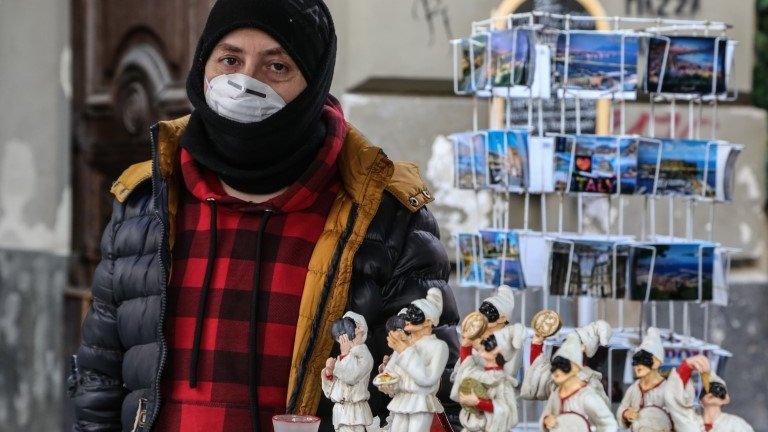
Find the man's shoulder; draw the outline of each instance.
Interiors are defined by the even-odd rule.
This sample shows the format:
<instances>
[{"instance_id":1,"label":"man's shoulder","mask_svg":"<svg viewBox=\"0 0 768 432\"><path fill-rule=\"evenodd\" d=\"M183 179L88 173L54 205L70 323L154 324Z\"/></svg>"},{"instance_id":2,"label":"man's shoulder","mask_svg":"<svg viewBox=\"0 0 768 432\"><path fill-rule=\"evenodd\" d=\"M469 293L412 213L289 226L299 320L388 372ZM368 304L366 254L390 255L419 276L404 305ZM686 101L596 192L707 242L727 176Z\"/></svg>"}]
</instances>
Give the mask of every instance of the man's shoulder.
<instances>
[{"instance_id":1,"label":"man's shoulder","mask_svg":"<svg viewBox=\"0 0 768 432\"><path fill-rule=\"evenodd\" d=\"M110 191L118 202L123 203L127 200L131 193L144 183L151 180L152 174L152 160L146 161L134 164L127 168L112 184Z\"/></svg>"},{"instance_id":2,"label":"man's shoulder","mask_svg":"<svg viewBox=\"0 0 768 432\"><path fill-rule=\"evenodd\" d=\"M393 161L394 169L393 174L386 186L385 190L394 196L400 203L411 211L416 212L422 207L435 200L431 192L420 174L418 166L414 162L398 161Z\"/></svg>"},{"instance_id":3,"label":"man's shoulder","mask_svg":"<svg viewBox=\"0 0 768 432\"><path fill-rule=\"evenodd\" d=\"M418 166L414 162L402 161L392 161L381 148L373 143L353 124L347 122L347 134L345 138L345 151L349 154L342 160L353 161L347 167L347 172L352 173L347 177L363 177L371 167L374 159L374 154L380 154L384 156L385 160L393 165L393 173L385 186L385 190L411 212L415 212L433 200L431 193L420 174Z\"/></svg>"}]
</instances>

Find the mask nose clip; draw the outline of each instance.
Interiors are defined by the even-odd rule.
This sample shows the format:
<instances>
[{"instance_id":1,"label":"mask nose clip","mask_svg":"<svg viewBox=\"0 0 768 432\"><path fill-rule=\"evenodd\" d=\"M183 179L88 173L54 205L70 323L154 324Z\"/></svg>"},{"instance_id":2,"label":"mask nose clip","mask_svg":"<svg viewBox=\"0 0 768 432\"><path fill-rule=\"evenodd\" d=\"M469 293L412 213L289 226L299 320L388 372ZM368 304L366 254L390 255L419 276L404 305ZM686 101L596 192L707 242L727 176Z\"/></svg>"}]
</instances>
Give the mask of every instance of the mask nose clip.
<instances>
[{"instance_id":1,"label":"mask nose clip","mask_svg":"<svg viewBox=\"0 0 768 432\"><path fill-rule=\"evenodd\" d=\"M228 84L233 87L242 92L244 91L244 92L258 97L265 98L268 96L264 93L258 91L247 88L245 88L241 85L231 80L228 80Z\"/></svg>"}]
</instances>

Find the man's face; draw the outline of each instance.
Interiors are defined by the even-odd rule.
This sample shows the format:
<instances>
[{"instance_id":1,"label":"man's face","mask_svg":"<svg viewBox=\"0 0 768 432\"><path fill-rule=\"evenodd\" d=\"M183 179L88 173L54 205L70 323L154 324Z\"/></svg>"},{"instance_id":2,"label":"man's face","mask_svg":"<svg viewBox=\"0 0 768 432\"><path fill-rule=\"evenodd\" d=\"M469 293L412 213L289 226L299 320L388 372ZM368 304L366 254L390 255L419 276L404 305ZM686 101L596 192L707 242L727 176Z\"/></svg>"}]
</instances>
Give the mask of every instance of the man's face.
<instances>
[{"instance_id":1,"label":"man's face","mask_svg":"<svg viewBox=\"0 0 768 432\"><path fill-rule=\"evenodd\" d=\"M233 31L222 38L212 52L205 66L205 78L209 81L219 75L239 73L247 75L269 85L287 104L298 97L307 86L307 81L292 58L288 55L279 43L266 33L260 30L252 28L243 28ZM208 91L204 83L204 91Z\"/></svg>"}]
</instances>

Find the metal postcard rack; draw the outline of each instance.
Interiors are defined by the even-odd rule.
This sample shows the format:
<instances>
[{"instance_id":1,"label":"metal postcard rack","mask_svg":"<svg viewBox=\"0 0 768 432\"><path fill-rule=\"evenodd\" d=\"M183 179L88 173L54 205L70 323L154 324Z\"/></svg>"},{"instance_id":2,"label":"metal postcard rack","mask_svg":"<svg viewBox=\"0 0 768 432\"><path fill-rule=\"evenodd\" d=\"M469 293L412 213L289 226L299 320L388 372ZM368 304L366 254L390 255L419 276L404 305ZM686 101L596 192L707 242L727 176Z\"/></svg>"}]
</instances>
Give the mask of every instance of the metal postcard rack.
<instances>
[{"instance_id":1,"label":"metal postcard rack","mask_svg":"<svg viewBox=\"0 0 768 432\"><path fill-rule=\"evenodd\" d=\"M714 243L716 205L722 201L708 191L710 152L726 145L739 150L739 146L717 140L717 121L712 121L710 131L702 131L705 106L709 109L713 120L718 119L718 104L736 99L737 95L730 83L735 62L731 55L737 43L728 39L726 33L731 26L723 22L653 18L615 17L598 17L529 12L490 18L472 23L470 37L452 41L454 60L454 89L457 95L473 96L473 133L481 132L479 113L480 104L487 103L491 114L487 129L509 130L520 127L538 138L563 137L570 141L570 166L566 189L540 194L541 232L530 230L530 201L532 193L525 188L490 188L493 201L492 229L508 231L514 193L523 199L521 234L543 235L550 246L550 257L542 286L528 288L541 289L543 307L548 307L551 297L558 311L570 290L575 238L584 234L584 199L605 200L605 232L599 234L606 240L625 238L625 201L630 195L621 193L621 138L644 140L658 147L653 190L642 194L642 220L640 230L630 241L616 242L611 255L613 300L617 303L618 329L639 333L645 325L658 326L658 303L650 298L657 252L653 242L678 243L695 242L695 214L699 206L707 205L706 242L699 247L698 301L683 301L682 336L675 333L675 302L668 301L668 325L669 339L679 338L708 347L710 302L703 300L703 248L714 247L722 256L724 285L726 290L732 254L738 251ZM576 137L582 137L582 105L586 99L608 107L608 126L597 133L616 137L616 189L611 193L588 193L571 190L571 179L575 170ZM570 85L572 36L584 33L615 35L620 42L619 84L610 89L594 91L587 96ZM712 80L709 92L687 93L665 92L664 81L669 65L672 40L678 36L702 36L714 39ZM685 195L657 192L665 139L679 139L706 141L704 178L699 191ZM640 322L637 327L624 327L625 298L617 298L618 246L651 254ZM512 36L509 70L509 88L494 87L491 68L494 32L510 32ZM550 296L551 245L558 242L570 245L564 288L559 289L565 296ZM641 95L649 105L649 122L644 136L627 135L627 100L640 100ZM656 86L649 89L645 84L650 67L646 62L651 44L664 49ZM560 119L559 130L546 130L544 120L544 101L553 99L559 103ZM690 303L699 305L703 310L702 341L692 339L690 328ZM541 46L549 52L548 63L542 66L549 74L550 88L543 91L536 77ZM525 55L530 63L526 79L522 81L517 65L520 36L530 39ZM576 230L571 235L564 230L566 199L576 201ZM512 102L516 100L526 102L527 124L512 125ZM670 129L669 137L657 136L656 113L664 109L668 110ZM667 231L663 237L657 233L657 202L666 200ZM588 297L579 299L579 313L598 317L597 301ZM675 236L675 205L685 206L685 232ZM556 197L557 225L553 231L548 226L547 203L550 196ZM636 44L638 64L626 65L626 50L629 43ZM687 137L677 137L678 114L687 114ZM627 91L627 69L637 67L635 87ZM569 103L575 111L575 126L569 134L566 114ZM521 321L526 319L526 296L520 292ZM624 274L625 294L630 292L630 276ZM475 289L475 306L479 306L481 289ZM476 70L477 63L488 69ZM525 169L528 177L534 167ZM618 215L615 227L612 214ZM469 68L468 86L465 68ZM609 377L612 367L609 353ZM523 403L523 417L528 416Z\"/></svg>"}]
</instances>

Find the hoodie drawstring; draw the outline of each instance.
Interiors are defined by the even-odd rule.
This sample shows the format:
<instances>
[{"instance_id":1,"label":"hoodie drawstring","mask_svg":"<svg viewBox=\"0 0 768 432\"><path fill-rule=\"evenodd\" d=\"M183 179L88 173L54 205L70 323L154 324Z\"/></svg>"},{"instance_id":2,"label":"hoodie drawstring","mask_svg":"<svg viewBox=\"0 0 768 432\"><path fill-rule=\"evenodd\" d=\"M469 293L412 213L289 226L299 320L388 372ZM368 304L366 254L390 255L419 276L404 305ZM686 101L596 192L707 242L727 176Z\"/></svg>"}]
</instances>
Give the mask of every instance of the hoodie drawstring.
<instances>
[{"instance_id":1,"label":"hoodie drawstring","mask_svg":"<svg viewBox=\"0 0 768 432\"><path fill-rule=\"evenodd\" d=\"M256 262L254 272L253 286L251 300L251 305L249 332L249 369L250 373L249 382L249 394L251 405L251 413L253 429L256 432L260 429L259 418L259 409L257 389L257 379L258 375L257 368L256 336L257 332L258 308L258 299L261 283L262 243L264 234L268 222L273 213L272 209L265 209L260 224L256 242Z\"/></svg>"},{"instance_id":2,"label":"hoodie drawstring","mask_svg":"<svg viewBox=\"0 0 768 432\"><path fill-rule=\"evenodd\" d=\"M210 226L208 259L198 308L198 312L195 325L195 330L190 363L189 378L190 388L195 388L197 384L197 367L199 358L200 344L202 336L203 322L206 310L208 296L210 289L210 282L213 271L217 253L217 207L215 199L209 197L207 200L211 208Z\"/></svg>"},{"instance_id":3,"label":"hoodie drawstring","mask_svg":"<svg viewBox=\"0 0 768 432\"><path fill-rule=\"evenodd\" d=\"M249 368L250 372L249 385L249 395L251 406L251 412L254 431L259 431L259 410L257 390L257 364L256 339L258 315L258 297L260 289L262 254L262 243L267 224L274 211L270 209L265 209L260 223L256 241L256 252L251 301L251 307L249 329ZM195 326L195 331L190 361L189 382L190 388L195 388L197 384L197 370L203 326L212 275L217 255L217 204L213 198L206 199L211 209L210 229L209 252Z\"/></svg>"}]
</instances>

